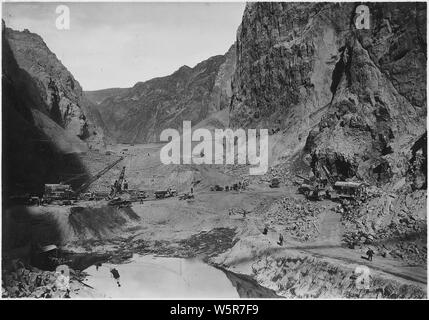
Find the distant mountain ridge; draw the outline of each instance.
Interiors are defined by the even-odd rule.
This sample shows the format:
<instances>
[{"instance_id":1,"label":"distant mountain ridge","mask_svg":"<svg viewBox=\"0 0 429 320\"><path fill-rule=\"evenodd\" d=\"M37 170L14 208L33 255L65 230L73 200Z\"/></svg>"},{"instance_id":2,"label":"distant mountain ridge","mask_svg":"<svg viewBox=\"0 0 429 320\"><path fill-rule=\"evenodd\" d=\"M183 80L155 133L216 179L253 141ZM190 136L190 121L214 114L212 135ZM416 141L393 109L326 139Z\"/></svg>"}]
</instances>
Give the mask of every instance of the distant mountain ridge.
<instances>
[{"instance_id":1,"label":"distant mountain ridge","mask_svg":"<svg viewBox=\"0 0 429 320\"><path fill-rule=\"evenodd\" d=\"M100 104L106 99L114 96L118 96L130 89L128 88L109 88L105 89L89 91L85 91L84 93L87 98L93 103L96 105Z\"/></svg>"},{"instance_id":2,"label":"distant mountain ridge","mask_svg":"<svg viewBox=\"0 0 429 320\"><path fill-rule=\"evenodd\" d=\"M100 115L111 137L118 142L129 143L158 142L160 133L164 128L171 128L180 129L184 120L188 120L195 124L205 119L211 114L228 107L232 93L231 88L231 78L235 68L235 49L233 45L225 55L214 56L198 64L194 67L183 66L169 76L155 78L144 82L138 82L131 88L126 89L116 88L85 92L85 96L92 101L93 105Z\"/></svg>"}]
</instances>

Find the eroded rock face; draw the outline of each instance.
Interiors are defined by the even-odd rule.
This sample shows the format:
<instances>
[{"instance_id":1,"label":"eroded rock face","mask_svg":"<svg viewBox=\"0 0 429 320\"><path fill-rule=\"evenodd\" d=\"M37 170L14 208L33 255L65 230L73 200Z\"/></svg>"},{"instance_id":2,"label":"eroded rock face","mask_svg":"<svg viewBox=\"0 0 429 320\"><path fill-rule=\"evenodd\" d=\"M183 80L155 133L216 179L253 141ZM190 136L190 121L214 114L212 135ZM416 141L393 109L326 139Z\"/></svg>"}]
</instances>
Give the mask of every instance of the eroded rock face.
<instances>
[{"instance_id":1,"label":"eroded rock face","mask_svg":"<svg viewBox=\"0 0 429 320\"><path fill-rule=\"evenodd\" d=\"M233 96L231 106L231 123L235 126L252 126L280 130L289 137L291 145L302 145L311 157L312 167L316 175L323 174L322 165L326 166L332 174L341 178L357 177L384 183L396 175L404 176L406 169L402 166L404 159L411 156L407 148L426 130L426 4L369 4L370 14L370 30L357 30L354 21L357 3L253 3L246 6L242 23L237 33L237 65L233 80Z\"/></svg>"},{"instance_id":2,"label":"eroded rock face","mask_svg":"<svg viewBox=\"0 0 429 320\"><path fill-rule=\"evenodd\" d=\"M40 36L27 30L22 32L13 30L9 28L5 28L5 35L18 66L27 73L34 81L44 103L44 107L40 111L46 114L69 133L82 139L85 139L98 134L103 135L85 113L85 102L82 96L82 89L80 85L73 76L49 49L43 40Z\"/></svg>"},{"instance_id":3,"label":"eroded rock face","mask_svg":"<svg viewBox=\"0 0 429 320\"><path fill-rule=\"evenodd\" d=\"M18 65L14 53L11 49L3 26L2 53L2 127L3 141L2 148L5 155L3 159L3 199L6 204L9 196L30 193L38 195L42 193L44 183L60 181L62 174L67 173L73 174L78 173L85 173L83 166L75 154L87 150L86 144L75 135L65 131L62 127L49 117L46 101L38 81Z\"/></svg>"},{"instance_id":4,"label":"eroded rock face","mask_svg":"<svg viewBox=\"0 0 429 320\"><path fill-rule=\"evenodd\" d=\"M231 95L230 84L231 78L235 65L235 51L232 47L225 55L212 57L200 63L193 68L184 65L171 75L165 77L155 78L145 82L139 82L133 88L117 90L104 90L100 94L96 91L88 93L88 98L99 101L97 108L112 137L119 142L132 143L154 142L159 141L159 137L162 130L167 128L182 129L184 119L195 125L212 113L228 107Z\"/></svg>"}]
</instances>

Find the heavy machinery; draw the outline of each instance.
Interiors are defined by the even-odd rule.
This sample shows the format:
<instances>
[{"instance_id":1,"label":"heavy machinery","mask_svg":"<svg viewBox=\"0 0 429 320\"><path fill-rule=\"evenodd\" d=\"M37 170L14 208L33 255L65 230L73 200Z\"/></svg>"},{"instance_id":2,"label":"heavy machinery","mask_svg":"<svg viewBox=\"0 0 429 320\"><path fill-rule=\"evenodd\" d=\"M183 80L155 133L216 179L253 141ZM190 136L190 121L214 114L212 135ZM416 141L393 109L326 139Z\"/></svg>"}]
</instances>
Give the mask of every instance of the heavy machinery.
<instances>
[{"instance_id":1,"label":"heavy machinery","mask_svg":"<svg viewBox=\"0 0 429 320\"><path fill-rule=\"evenodd\" d=\"M315 178L311 179L296 175L299 178L303 181L299 183L298 192L304 194L308 199L315 200L320 200L324 198L328 198L332 200L335 200L343 198L350 199L356 199L365 196L365 191L367 184L363 182L343 181L335 181L327 168L323 166L326 177L326 179Z\"/></svg>"},{"instance_id":2,"label":"heavy machinery","mask_svg":"<svg viewBox=\"0 0 429 320\"><path fill-rule=\"evenodd\" d=\"M180 195L179 196L179 200L183 200L194 199L194 194L192 193L185 193Z\"/></svg>"},{"instance_id":3,"label":"heavy machinery","mask_svg":"<svg viewBox=\"0 0 429 320\"><path fill-rule=\"evenodd\" d=\"M366 190L366 184L362 182L340 181L338 181L334 183L334 189L330 194L330 198L333 200L340 198L347 199L357 199L365 196Z\"/></svg>"},{"instance_id":4,"label":"heavy machinery","mask_svg":"<svg viewBox=\"0 0 429 320\"><path fill-rule=\"evenodd\" d=\"M44 194L43 195L41 203L50 203L54 201L57 201L72 200L76 199L76 195L71 186L67 184L64 184L61 183L57 184L45 184Z\"/></svg>"},{"instance_id":5,"label":"heavy machinery","mask_svg":"<svg viewBox=\"0 0 429 320\"><path fill-rule=\"evenodd\" d=\"M326 184L321 180L306 178L302 176L298 175L295 175L299 178L302 179L302 182L296 182L299 184L298 191L299 193L304 194L307 199L314 200L321 200L327 196L327 193Z\"/></svg>"},{"instance_id":6,"label":"heavy machinery","mask_svg":"<svg viewBox=\"0 0 429 320\"><path fill-rule=\"evenodd\" d=\"M157 199L164 198L172 197L177 196L177 190L173 189L170 187L166 189L168 190L158 190L154 192L155 196Z\"/></svg>"},{"instance_id":7,"label":"heavy machinery","mask_svg":"<svg viewBox=\"0 0 429 320\"><path fill-rule=\"evenodd\" d=\"M88 189L91 184L93 183L110 170L116 165L124 159L124 157L120 157L119 159L110 164L95 175L86 182L79 187L75 192L77 195L83 192Z\"/></svg>"},{"instance_id":8,"label":"heavy machinery","mask_svg":"<svg viewBox=\"0 0 429 320\"><path fill-rule=\"evenodd\" d=\"M117 194L122 192L122 184L124 180L125 174L125 167L126 169L125 165L122 169L120 174L118 180L116 180L114 186L113 184L113 189L111 193L110 192L110 197L113 198L117 195Z\"/></svg>"},{"instance_id":9,"label":"heavy machinery","mask_svg":"<svg viewBox=\"0 0 429 320\"><path fill-rule=\"evenodd\" d=\"M71 185L63 183L55 184L45 184L45 188L44 193L42 197L42 203L51 203L54 201L58 201L63 204L67 204L76 199L81 198L81 194L89 188L89 186L97 180L121 161L124 159L121 156L120 158L107 166L80 186L74 192ZM91 198L91 195L87 194L83 194L86 196L84 198L88 197Z\"/></svg>"}]
</instances>

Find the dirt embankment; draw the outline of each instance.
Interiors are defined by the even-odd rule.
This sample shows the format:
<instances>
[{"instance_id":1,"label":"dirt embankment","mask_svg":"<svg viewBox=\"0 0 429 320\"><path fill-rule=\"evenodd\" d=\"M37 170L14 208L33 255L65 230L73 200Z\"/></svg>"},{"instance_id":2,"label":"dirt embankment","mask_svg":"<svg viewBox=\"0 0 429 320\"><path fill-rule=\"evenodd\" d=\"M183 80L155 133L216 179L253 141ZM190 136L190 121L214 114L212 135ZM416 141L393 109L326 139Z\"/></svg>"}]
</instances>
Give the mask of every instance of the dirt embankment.
<instances>
[{"instance_id":1,"label":"dirt embankment","mask_svg":"<svg viewBox=\"0 0 429 320\"><path fill-rule=\"evenodd\" d=\"M3 214L2 248L4 253L4 257L27 259L31 252L44 245L53 244L60 246L67 245L79 241L91 239L107 239L118 236L117 234L135 225L139 218L139 216L133 212L131 208L118 208L113 206L109 206L104 202L90 204L81 204L81 206L54 206L54 205L35 207L16 207L5 210Z\"/></svg>"},{"instance_id":2,"label":"dirt embankment","mask_svg":"<svg viewBox=\"0 0 429 320\"><path fill-rule=\"evenodd\" d=\"M368 287L359 287L359 277L363 275L364 265L346 263L341 261L328 258L320 258L300 251L284 249L280 247L275 248L267 246L265 242L255 238L241 240L229 251L213 259L212 263L233 272L238 276L242 275L254 279L258 285L270 290L279 296L287 298L384 298L388 299L399 298L426 298L426 288L422 283L406 281L381 272L373 268L369 268Z\"/></svg>"}]
</instances>

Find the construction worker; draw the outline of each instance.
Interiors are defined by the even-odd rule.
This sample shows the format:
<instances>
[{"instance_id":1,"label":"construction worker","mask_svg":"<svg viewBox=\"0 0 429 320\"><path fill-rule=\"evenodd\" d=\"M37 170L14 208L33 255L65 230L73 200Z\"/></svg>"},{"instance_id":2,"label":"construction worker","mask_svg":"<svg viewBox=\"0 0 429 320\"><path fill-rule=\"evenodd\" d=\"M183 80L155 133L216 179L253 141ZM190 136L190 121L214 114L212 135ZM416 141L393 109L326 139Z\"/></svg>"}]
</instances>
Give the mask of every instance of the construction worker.
<instances>
[{"instance_id":1,"label":"construction worker","mask_svg":"<svg viewBox=\"0 0 429 320\"><path fill-rule=\"evenodd\" d=\"M268 231L268 230L267 226L265 226L262 233L264 234L262 235L267 235Z\"/></svg>"},{"instance_id":2,"label":"construction worker","mask_svg":"<svg viewBox=\"0 0 429 320\"><path fill-rule=\"evenodd\" d=\"M278 245L282 246L283 244L283 239L284 241L283 236L281 233L279 236L279 240L278 243L277 241Z\"/></svg>"},{"instance_id":3,"label":"construction worker","mask_svg":"<svg viewBox=\"0 0 429 320\"><path fill-rule=\"evenodd\" d=\"M118 270L115 268L111 268L110 271L114 279L116 280L118 287L121 287L120 282L120 276Z\"/></svg>"},{"instance_id":4,"label":"construction worker","mask_svg":"<svg viewBox=\"0 0 429 320\"><path fill-rule=\"evenodd\" d=\"M366 253L368 257L368 261L372 261L372 258L374 254L374 251L370 248L369 248Z\"/></svg>"},{"instance_id":5,"label":"construction worker","mask_svg":"<svg viewBox=\"0 0 429 320\"><path fill-rule=\"evenodd\" d=\"M127 180L124 180L123 187L124 190L128 190L128 184Z\"/></svg>"}]
</instances>

